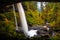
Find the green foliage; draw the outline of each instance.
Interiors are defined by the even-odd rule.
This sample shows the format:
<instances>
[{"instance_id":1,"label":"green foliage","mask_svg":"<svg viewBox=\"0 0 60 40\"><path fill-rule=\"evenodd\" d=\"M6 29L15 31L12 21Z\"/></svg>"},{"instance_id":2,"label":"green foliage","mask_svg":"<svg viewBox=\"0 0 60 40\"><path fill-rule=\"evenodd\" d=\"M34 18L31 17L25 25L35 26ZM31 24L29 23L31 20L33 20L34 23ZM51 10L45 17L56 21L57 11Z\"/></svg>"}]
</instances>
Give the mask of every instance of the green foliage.
<instances>
[{"instance_id":1,"label":"green foliage","mask_svg":"<svg viewBox=\"0 0 60 40\"><path fill-rule=\"evenodd\" d=\"M43 11L39 13L37 9L37 6L34 3L36 3L36 2L31 2L31 3L30 2L23 2L23 6L25 6L24 9L27 8L27 10L25 10L27 20L28 24L31 24L31 25L43 25L44 23L49 22L52 27L59 27L60 25L59 24L60 24L60 20L59 17L60 17L60 11L59 11L60 10L60 6L59 5L60 5L59 1L58 3L47 3L47 5L45 6L45 9L43 9ZM34 8L36 8L34 9ZM35 7L34 7L35 6ZM33 9L34 9L34 10ZM36 10L35 10L36 9Z\"/></svg>"},{"instance_id":2,"label":"green foliage","mask_svg":"<svg viewBox=\"0 0 60 40\"><path fill-rule=\"evenodd\" d=\"M56 35L51 37L50 36L50 40L60 40L60 33L56 33Z\"/></svg>"},{"instance_id":3,"label":"green foliage","mask_svg":"<svg viewBox=\"0 0 60 40\"><path fill-rule=\"evenodd\" d=\"M33 11L31 10L29 10L25 12L26 14L27 22L29 23L33 26L34 25L40 25L44 23L44 21L39 15L38 11L37 10Z\"/></svg>"},{"instance_id":4,"label":"green foliage","mask_svg":"<svg viewBox=\"0 0 60 40\"><path fill-rule=\"evenodd\" d=\"M14 30L15 29L14 24L13 22L9 22L11 23L7 24L5 30L6 28L6 32L10 32Z\"/></svg>"},{"instance_id":5,"label":"green foliage","mask_svg":"<svg viewBox=\"0 0 60 40\"><path fill-rule=\"evenodd\" d=\"M56 36L54 37L52 37L51 40L60 40L60 38Z\"/></svg>"},{"instance_id":6,"label":"green foliage","mask_svg":"<svg viewBox=\"0 0 60 40\"><path fill-rule=\"evenodd\" d=\"M44 21L46 19L50 23L50 25L55 27L59 27L60 25L59 25L60 22L59 21L60 19L59 18L60 17L59 15L60 15L59 9L60 10L60 6L59 5L60 5L59 1L58 3L48 3L46 6L45 10L44 10L44 13L43 13L46 17L44 18ZM47 18L46 18L47 17ZM59 25L59 26L58 25Z\"/></svg>"},{"instance_id":7,"label":"green foliage","mask_svg":"<svg viewBox=\"0 0 60 40\"><path fill-rule=\"evenodd\" d=\"M53 27L54 28L54 30L60 30L60 2L57 3L53 3L52 2L50 3L49 2L46 4L45 9L44 8L42 12L40 12L37 10L37 4L36 4L37 2L34 2L32 1L32 2L22 2L23 8L25 9L26 18L29 25L35 26L34 25L44 25L46 22L49 22L51 27ZM13 14L12 8L8 10L8 12L0 13L0 32L1 34L3 33L3 34L6 34L7 36L13 37L13 38L18 38L19 40L23 38L23 39L28 39L24 36L24 34L19 34L19 33L16 33L15 29L14 14ZM58 36L55 36L50 38L51 40L60 40L60 34ZM16 14L17 16L16 17L17 17L19 23L20 21L18 13L16 12ZM31 40L34 40L35 38L31 38ZM38 40L38 38L36 38ZM44 38L42 40L44 40ZM6 8L8 9L7 7ZM7 11L7 10L6 10ZM41 39L41 38L40 38Z\"/></svg>"}]
</instances>

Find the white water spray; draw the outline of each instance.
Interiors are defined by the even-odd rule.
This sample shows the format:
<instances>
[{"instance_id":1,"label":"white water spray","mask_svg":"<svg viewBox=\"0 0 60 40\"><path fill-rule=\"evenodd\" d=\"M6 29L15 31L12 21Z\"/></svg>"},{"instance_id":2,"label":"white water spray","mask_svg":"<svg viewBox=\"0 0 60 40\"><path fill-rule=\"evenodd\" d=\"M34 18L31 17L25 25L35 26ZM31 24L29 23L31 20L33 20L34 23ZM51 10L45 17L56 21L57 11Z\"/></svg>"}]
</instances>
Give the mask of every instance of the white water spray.
<instances>
[{"instance_id":1,"label":"white water spray","mask_svg":"<svg viewBox=\"0 0 60 40\"><path fill-rule=\"evenodd\" d=\"M35 36L36 34L37 36L37 30L30 30L28 33L28 34L30 38Z\"/></svg>"}]
</instances>

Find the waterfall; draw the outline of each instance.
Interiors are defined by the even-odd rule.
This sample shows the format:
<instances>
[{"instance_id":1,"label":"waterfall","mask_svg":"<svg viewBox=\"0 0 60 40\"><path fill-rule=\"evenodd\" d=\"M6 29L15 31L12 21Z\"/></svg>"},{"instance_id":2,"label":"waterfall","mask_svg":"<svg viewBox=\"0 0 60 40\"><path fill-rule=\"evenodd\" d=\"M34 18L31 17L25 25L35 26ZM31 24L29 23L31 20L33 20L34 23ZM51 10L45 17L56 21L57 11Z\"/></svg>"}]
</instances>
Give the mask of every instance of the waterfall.
<instances>
[{"instance_id":1,"label":"waterfall","mask_svg":"<svg viewBox=\"0 0 60 40\"><path fill-rule=\"evenodd\" d=\"M28 37L29 35L30 38L35 36L36 34L37 36L37 31L39 30L28 30L28 27L25 15L23 8L21 3L17 3L17 5L18 9L21 22L22 29L26 37Z\"/></svg>"},{"instance_id":2,"label":"waterfall","mask_svg":"<svg viewBox=\"0 0 60 40\"><path fill-rule=\"evenodd\" d=\"M15 10L14 4L11 6L13 6L13 10L15 22L16 28L17 31L18 29L17 20Z\"/></svg>"},{"instance_id":3,"label":"waterfall","mask_svg":"<svg viewBox=\"0 0 60 40\"><path fill-rule=\"evenodd\" d=\"M37 2L37 7L38 11L41 11L41 2Z\"/></svg>"},{"instance_id":4,"label":"waterfall","mask_svg":"<svg viewBox=\"0 0 60 40\"><path fill-rule=\"evenodd\" d=\"M25 15L23 8L21 3L17 3L18 10L21 22L22 29L25 35L26 37L28 32L28 27Z\"/></svg>"},{"instance_id":5,"label":"waterfall","mask_svg":"<svg viewBox=\"0 0 60 40\"><path fill-rule=\"evenodd\" d=\"M46 2L37 2L37 7L38 11L42 11L44 8L45 10Z\"/></svg>"}]
</instances>

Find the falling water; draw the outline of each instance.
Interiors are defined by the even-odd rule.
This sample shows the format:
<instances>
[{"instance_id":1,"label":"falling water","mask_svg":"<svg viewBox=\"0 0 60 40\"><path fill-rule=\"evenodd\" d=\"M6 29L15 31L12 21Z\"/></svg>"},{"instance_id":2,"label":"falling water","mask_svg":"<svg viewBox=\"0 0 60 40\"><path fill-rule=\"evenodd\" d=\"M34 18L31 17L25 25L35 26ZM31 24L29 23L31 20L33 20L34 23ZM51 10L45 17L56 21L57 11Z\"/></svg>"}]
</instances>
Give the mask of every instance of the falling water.
<instances>
[{"instance_id":1,"label":"falling water","mask_svg":"<svg viewBox=\"0 0 60 40\"><path fill-rule=\"evenodd\" d=\"M41 2L37 2L37 7L38 11L41 11Z\"/></svg>"},{"instance_id":2,"label":"falling water","mask_svg":"<svg viewBox=\"0 0 60 40\"><path fill-rule=\"evenodd\" d=\"M37 35L37 30L32 30L28 31L28 27L25 15L23 8L21 4L22 3L17 3L17 5L19 13L20 18L23 31L26 37L30 36L28 37L34 37L34 35Z\"/></svg>"},{"instance_id":3,"label":"falling water","mask_svg":"<svg viewBox=\"0 0 60 40\"><path fill-rule=\"evenodd\" d=\"M43 10L44 8L45 10L46 2L42 2L37 2L37 7L38 11L41 11L43 6ZM42 3L42 5L41 7L41 3Z\"/></svg>"},{"instance_id":4,"label":"falling water","mask_svg":"<svg viewBox=\"0 0 60 40\"><path fill-rule=\"evenodd\" d=\"M16 28L17 31L18 29L17 20L15 10L14 4L11 6L13 6L13 10L15 22Z\"/></svg>"},{"instance_id":5,"label":"falling water","mask_svg":"<svg viewBox=\"0 0 60 40\"><path fill-rule=\"evenodd\" d=\"M22 29L25 35L26 37L28 32L28 27L25 15L23 8L21 3L17 3L17 5L18 9L21 22Z\"/></svg>"}]
</instances>

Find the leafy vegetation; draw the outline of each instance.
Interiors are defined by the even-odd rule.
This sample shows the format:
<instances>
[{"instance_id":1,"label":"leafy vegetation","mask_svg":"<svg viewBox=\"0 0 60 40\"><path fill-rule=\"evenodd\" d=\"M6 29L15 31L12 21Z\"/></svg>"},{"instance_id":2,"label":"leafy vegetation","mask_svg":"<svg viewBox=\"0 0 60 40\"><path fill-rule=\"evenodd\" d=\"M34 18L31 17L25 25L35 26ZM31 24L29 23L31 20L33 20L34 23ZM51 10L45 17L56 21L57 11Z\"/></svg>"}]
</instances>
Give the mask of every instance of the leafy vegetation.
<instances>
[{"instance_id":1,"label":"leafy vegetation","mask_svg":"<svg viewBox=\"0 0 60 40\"><path fill-rule=\"evenodd\" d=\"M22 2L23 7L26 15L27 22L29 26L34 26L34 25L45 25L46 22L49 22L51 27L56 31L56 30L60 30L60 2L57 2L56 3L54 2L53 3L51 2L51 3L50 2L46 3L46 6L44 7L42 6L43 11L38 11L38 9L37 9L37 2L32 1L32 2ZM11 5L7 5L7 6L5 6L6 8L5 9L2 9L3 13L2 12L0 13L0 35L1 35L1 38L5 37L5 38L11 39L12 38L12 39L15 39L16 38L16 40L21 40L22 39L24 40L25 39L26 40L26 39L29 39L29 40L48 40L43 37L42 38L31 38L31 39L25 37L24 34L21 33L16 33L16 31L15 31L15 20L14 20L14 14L13 14L13 11ZM60 40L60 34L59 33L56 33L56 35L53 37L48 38L51 40ZM16 7L16 16L18 21L18 25L20 25L19 21L20 22L19 15L18 14L17 8L16 5L15 6ZM43 8L45 8L44 10ZM7 10L9 10L7 11ZM6 35L4 36L4 35ZM12 37L10 38L10 37ZM6 37L5 36L6 36Z\"/></svg>"}]
</instances>

